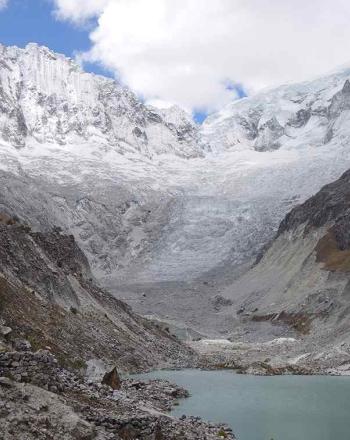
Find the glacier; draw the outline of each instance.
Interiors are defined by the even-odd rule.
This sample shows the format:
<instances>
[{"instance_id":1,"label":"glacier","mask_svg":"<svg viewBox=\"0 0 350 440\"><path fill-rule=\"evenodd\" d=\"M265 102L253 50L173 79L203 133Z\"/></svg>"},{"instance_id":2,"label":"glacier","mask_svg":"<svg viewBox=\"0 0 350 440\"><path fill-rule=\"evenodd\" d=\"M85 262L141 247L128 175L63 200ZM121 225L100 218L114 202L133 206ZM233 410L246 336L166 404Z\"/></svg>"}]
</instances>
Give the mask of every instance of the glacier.
<instances>
[{"instance_id":1,"label":"glacier","mask_svg":"<svg viewBox=\"0 0 350 440\"><path fill-rule=\"evenodd\" d=\"M299 84L289 84L233 102L198 126L185 111L177 107L162 110L145 105L134 93L114 80L85 72L74 61L35 44L29 44L25 49L0 46L0 210L19 217L39 229L57 227L75 236L88 258L96 278L117 296L128 301L136 311L212 334L231 330L235 320L223 312L218 315L215 297L251 266L267 243L273 238L282 219L295 205L305 200L350 167L350 68L334 72L327 76Z\"/></svg>"}]
</instances>

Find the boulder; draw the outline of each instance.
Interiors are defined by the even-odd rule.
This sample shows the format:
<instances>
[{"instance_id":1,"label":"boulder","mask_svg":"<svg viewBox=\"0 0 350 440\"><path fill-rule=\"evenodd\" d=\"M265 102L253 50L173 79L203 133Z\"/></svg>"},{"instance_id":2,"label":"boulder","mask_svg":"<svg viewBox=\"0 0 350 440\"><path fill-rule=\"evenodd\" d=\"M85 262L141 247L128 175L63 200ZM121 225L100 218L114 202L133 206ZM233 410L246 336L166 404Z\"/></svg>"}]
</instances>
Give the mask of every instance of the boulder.
<instances>
[{"instance_id":1,"label":"boulder","mask_svg":"<svg viewBox=\"0 0 350 440\"><path fill-rule=\"evenodd\" d=\"M116 368L115 367L112 371L105 374L102 380L102 384L103 384L110 386L113 390L119 390L121 387L121 380L119 376L118 372Z\"/></svg>"},{"instance_id":2,"label":"boulder","mask_svg":"<svg viewBox=\"0 0 350 440\"><path fill-rule=\"evenodd\" d=\"M0 377L0 387L8 388L12 388L14 385L13 383L9 378L5 377Z\"/></svg>"},{"instance_id":3,"label":"boulder","mask_svg":"<svg viewBox=\"0 0 350 440\"><path fill-rule=\"evenodd\" d=\"M9 335L12 331L13 330L9 327L1 325L0 328L0 334L3 336L5 336Z\"/></svg>"},{"instance_id":4,"label":"boulder","mask_svg":"<svg viewBox=\"0 0 350 440\"><path fill-rule=\"evenodd\" d=\"M14 343L14 346L15 350L20 352L31 351L32 347L30 342L26 340L16 339Z\"/></svg>"}]
</instances>

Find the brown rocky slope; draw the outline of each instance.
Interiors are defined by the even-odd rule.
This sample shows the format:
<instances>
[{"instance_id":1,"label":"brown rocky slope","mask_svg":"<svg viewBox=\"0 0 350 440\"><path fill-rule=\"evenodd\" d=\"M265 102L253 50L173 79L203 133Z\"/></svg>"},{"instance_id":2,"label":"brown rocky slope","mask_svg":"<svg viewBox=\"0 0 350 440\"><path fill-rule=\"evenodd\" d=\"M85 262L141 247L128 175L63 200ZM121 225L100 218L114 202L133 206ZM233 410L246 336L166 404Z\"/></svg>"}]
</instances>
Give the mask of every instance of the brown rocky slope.
<instances>
[{"instance_id":1,"label":"brown rocky slope","mask_svg":"<svg viewBox=\"0 0 350 440\"><path fill-rule=\"evenodd\" d=\"M49 348L65 366L83 370L97 362L100 368L114 367L126 371L136 371L163 366L182 366L190 364L193 359L193 353L167 332L151 322L133 313L129 307L98 287L92 277L87 260L75 242L74 237L64 235L58 230L46 233L32 231L30 227L2 214L0 220L0 314L3 328L8 327L12 329L7 338L9 342L27 338L35 349Z\"/></svg>"},{"instance_id":2,"label":"brown rocky slope","mask_svg":"<svg viewBox=\"0 0 350 440\"><path fill-rule=\"evenodd\" d=\"M255 266L230 287L225 293L233 302L233 311L237 313L238 329L230 338L234 341L241 340L261 343L258 348L253 342L243 354L245 362L269 360L276 365L295 365L309 368L319 372L345 372L350 371L350 226L350 169L336 181L324 187L314 196L291 211L281 223L278 233ZM270 343L273 338L288 338L276 343Z\"/></svg>"}]
</instances>

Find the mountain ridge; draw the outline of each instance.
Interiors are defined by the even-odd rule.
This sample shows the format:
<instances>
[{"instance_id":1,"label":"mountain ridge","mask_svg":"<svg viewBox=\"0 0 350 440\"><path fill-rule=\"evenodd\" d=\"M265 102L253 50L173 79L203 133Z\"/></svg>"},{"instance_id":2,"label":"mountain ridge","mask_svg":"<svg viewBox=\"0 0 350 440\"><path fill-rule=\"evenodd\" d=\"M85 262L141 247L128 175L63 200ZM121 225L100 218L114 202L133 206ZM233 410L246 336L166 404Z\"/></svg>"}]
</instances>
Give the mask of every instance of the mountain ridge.
<instances>
[{"instance_id":1,"label":"mountain ridge","mask_svg":"<svg viewBox=\"0 0 350 440\"><path fill-rule=\"evenodd\" d=\"M155 108L146 106L127 88L122 86L115 80L101 76L84 72L73 60L60 54L56 54L47 48L32 43L23 48L0 46L1 64L1 81L2 115L8 114L8 121L2 121L1 130L3 139L16 147L24 147L29 137L40 143L46 142L62 144L77 143L98 143L115 148L122 154L126 152L139 152L150 158L154 154L171 152L186 157L195 157L203 153L196 146L196 125L182 109L174 108L170 111L159 111ZM181 145L182 149L176 149L177 143Z\"/></svg>"},{"instance_id":2,"label":"mountain ridge","mask_svg":"<svg viewBox=\"0 0 350 440\"><path fill-rule=\"evenodd\" d=\"M88 259L94 276L117 297L127 301L137 312L209 335L228 334L236 324L236 318L224 307L217 311L218 298L234 281L249 269L264 246L274 237L283 218L297 204L303 202L350 167L350 118L347 82L350 72L346 70L308 83L284 86L232 104L199 127L178 109L162 110L151 109L138 100L132 92L108 79L74 70L70 61L32 44L28 49L1 48L0 84L6 107L0 117L0 207L7 215L15 215L38 231L60 227L65 234L73 234ZM5 137L25 140L25 146L11 144ZM19 128L24 120L26 128L23 134ZM2 64L6 61L12 73Z\"/></svg>"}]
</instances>

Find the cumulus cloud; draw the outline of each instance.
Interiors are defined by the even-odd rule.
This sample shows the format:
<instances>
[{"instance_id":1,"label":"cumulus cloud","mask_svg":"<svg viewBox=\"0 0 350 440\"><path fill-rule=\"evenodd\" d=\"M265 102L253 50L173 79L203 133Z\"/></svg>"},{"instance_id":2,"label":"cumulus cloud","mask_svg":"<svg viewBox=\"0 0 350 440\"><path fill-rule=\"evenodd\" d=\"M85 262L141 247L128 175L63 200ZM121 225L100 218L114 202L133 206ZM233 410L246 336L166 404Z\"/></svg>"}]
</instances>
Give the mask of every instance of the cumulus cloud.
<instances>
[{"instance_id":1,"label":"cumulus cloud","mask_svg":"<svg viewBox=\"0 0 350 440\"><path fill-rule=\"evenodd\" d=\"M215 110L232 99L234 92L228 83L240 83L251 93L265 87L289 81L297 81L321 74L350 61L348 46L350 39L350 2L346 0L320 0L316 1L294 0L91 0L55 0L58 16L78 23L92 17L97 17L96 25L91 34L92 48L84 57L87 61L99 61L106 67L113 70L135 91L154 102L174 102L187 108Z\"/></svg>"},{"instance_id":2,"label":"cumulus cloud","mask_svg":"<svg viewBox=\"0 0 350 440\"><path fill-rule=\"evenodd\" d=\"M0 10L5 8L7 6L8 2L8 0L0 0Z\"/></svg>"},{"instance_id":3,"label":"cumulus cloud","mask_svg":"<svg viewBox=\"0 0 350 440\"><path fill-rule=\"evenodd\" d=\"M59 19L68 20L80 24L86 20L93 17L99 15L97 14L103 13L104 7L106 7L110 0L54 0L57 7L55 11L56 15Z\"/></svg>"}]
</instances>

